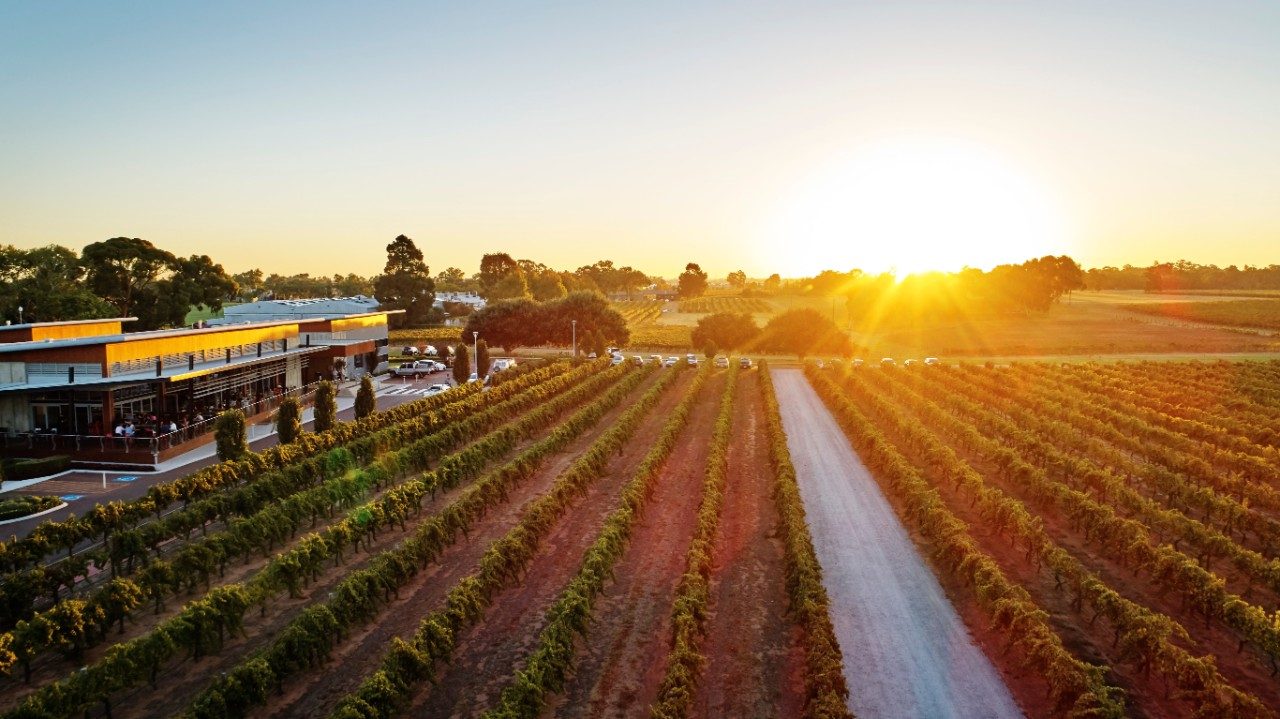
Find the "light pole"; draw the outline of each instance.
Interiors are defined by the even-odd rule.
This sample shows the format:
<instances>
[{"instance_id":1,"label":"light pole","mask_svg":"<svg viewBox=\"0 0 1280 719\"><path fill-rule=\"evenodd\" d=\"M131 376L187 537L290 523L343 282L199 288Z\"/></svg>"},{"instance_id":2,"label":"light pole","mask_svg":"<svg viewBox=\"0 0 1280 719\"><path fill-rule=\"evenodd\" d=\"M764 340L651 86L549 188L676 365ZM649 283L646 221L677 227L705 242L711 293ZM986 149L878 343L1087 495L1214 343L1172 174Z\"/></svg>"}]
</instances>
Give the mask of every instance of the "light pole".
<instances>
[{"instance_id":1,"label":"light pole","mask_svg":"<svg viewBox=\"0 0 1280 719\"><path fill-rule=\"evenodd\" d=\"M17 311L18 309L19 315L19 324L23 324L23 313L24 309L23 306L18 306Z\"/></svg>"},{"instance_id":2,"label":"light pole","mask_svg":"<svg viewBox=\"0 0 1280 719\"><path fill-rule=\"evenodd\" d=\"M572 330L572 358L576 361L577 357L576 346L576 319L571 320Z\"/></svg>"},{"instance_id":3,"label":"light pole","mask_svg":"<svg viewBox=\"0 0 1280 719\"><path fill-rule=\"evenodd\" d=\"M479 371L480 370L478 352L478 331L473 331L473 362L475 362L477 379L481 378Z\"/></svg>"}]
</instances>

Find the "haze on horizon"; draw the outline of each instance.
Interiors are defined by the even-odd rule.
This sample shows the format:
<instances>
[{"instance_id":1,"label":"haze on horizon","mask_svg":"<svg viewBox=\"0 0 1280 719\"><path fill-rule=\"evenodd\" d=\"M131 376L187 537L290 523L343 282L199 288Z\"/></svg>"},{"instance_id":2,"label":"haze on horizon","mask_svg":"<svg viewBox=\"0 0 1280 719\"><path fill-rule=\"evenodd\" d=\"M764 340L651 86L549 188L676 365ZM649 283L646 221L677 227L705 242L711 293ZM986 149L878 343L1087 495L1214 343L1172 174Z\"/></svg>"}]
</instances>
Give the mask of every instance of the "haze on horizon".
<instances>
[{"instance_id":1,"label":"haze on horizon","mask_svg":"<svg viewBox=\"0 0 1280 719\"><path fill-rule=\"evenodd\" d=\"M822 269L951 269L1016 261L1047 252L1070 254L1087 267L1179 259L1219 264L1274 264L1280 231L1280 5L1272 3L873 4L715 3L501 5L245 3L129 5L11 2L0 5L0 243L29 247L56 242L75 249L114 236L142 237L179 254L207 253L231 272L252 268L282 273L380 272L386 242L405 232L422 246L433 272L452 265L473 272L482 252L503 251L569 269L604 258L670 277L693 260L716 277L740 268L752 276L809 274Z\"/></svg>"}]
</instances>

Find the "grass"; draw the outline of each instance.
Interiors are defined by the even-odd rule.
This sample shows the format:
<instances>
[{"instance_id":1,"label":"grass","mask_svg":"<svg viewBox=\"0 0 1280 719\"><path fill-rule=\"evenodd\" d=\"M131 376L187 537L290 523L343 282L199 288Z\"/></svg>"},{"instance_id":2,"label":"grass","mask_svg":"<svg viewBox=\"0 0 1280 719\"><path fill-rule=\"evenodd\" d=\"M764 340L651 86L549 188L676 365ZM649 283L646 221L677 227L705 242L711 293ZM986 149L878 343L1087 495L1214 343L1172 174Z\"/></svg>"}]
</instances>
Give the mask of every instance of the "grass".
<instances>
[{"instance_id":1,"label":"grass","mask_svg":"<svg viewBox=\"0 0 1280 719\"><path fill-rule=\"evenodd\" d=\"M215 311L208 307L203 305L195 305L190 308L184 319L184 325L189 327L196 322L211 319L221 319L224 315L222 310ZM224 308L234 306L239 303L224 303Z\"/></svg>"}]
</instances>

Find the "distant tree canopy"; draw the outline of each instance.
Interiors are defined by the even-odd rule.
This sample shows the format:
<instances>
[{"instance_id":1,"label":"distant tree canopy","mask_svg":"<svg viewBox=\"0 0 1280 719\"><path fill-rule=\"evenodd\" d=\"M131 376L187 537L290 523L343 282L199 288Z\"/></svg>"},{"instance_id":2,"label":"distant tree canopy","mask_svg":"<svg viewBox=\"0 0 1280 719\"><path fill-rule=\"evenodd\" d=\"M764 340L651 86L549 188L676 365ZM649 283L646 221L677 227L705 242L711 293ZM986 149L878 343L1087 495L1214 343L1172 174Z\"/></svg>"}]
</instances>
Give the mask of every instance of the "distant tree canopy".
<instances>
[{"instance_id":1,"label":"distant tree canopy","mask_svg":"<svg viewBox=\"0 0 1280 719\"><path fill-rule=\"evenodd\" d=\"M1086 275L1086 283L1089 289L1141 289L1149 293L1174 292L1193 290L1280 290L1280 263L1262 267L1246 266L1242 268L1232 265L1220 268L1214 265L1201 265L1182 260L1173 263L1155 263L1145 268L1126 266L1121 269L1108 267L1090 270Z\"/></svg>"},{"instance_id":2,"label":"distant tree canopy","mask_svg":"<svg viewBox=\"0 0 1280 719\"><path fill-rule=\"evenodd\" d=\"M713 313L700 318L692 333L692 344L696 347L704 347L712 343L718 348L731 351L744 347L759 335L760 331L750 313Z\"/></svg>"},{"instance_id":3,"label":"distant tree canopy","mask_svg":"<svg viewBox=\"0 0 1280 719\"><path fill-rule=\"evenodd\" d=\"M56 245L52 245L25 250L6 245L0 245L0 319L16 323L20 320L18 307L22 307L21 319L27 322L106 318L119 315L115 307L93 293L84 283L86 272L74 251Z\"/></svg>"},{"instance_id":4,"label":"distant tree canopy","mask_svg":"<svg viewBox=\"0 0 1280 719\"><path fill-rule=\"evenodd\" d=\"M402 234L386 246L387 260L383 274L374 279L375 294L381 305L381 309L405 309L404 315L391 315L392 322L397 326L415 326L425 324L430 319L435 296L435 285L421 251L417 247L413 240Z\"/></svg>"},{"instance_id":5,"label":"distant tree canopy","mask_svg":"<svg viewBox=\"0 0 1280 719\"><path fill-rule=\"evenodd\" d=\"M684 272L678 277L678 293L680 297L686 299L699 297L706 293L708 276L697 263L688 263Z\"/></svg>"},{"instance_id":6,"label":"distant tree canopy","mask_svg":"<svg viewBox=\"0 0 1280 719\"><path fill-rule=\"evenodd\" d=\"M611 260L600 260L593 264L579 267L574 273L580 281L581 289L595 289L606 294L624 293L631 294L651 283L649 277L645 274L628 266L616 267Z\"/></svg>"},{"instance_id":7,"label":"distant tree canopy","mask_svg":"<svg viewBox=\"0 0 1280 719\"><path fill-rule=\"evenodd\" d=\"M727 281L730 286L736 288L743 288L747 282L747 278L745 272L741 270L737 270L728 274Z\"/></svg>"},{"instance_id":8,"label":"distant tree canopy","mask_svg":"<svg viewBox=\"0 0 1280 719\"><path fill-rule=\"evenodd\" d=\"M463 336L467 337L474 331L487 340L490 347L500 347L509 352L521 347L548 345L568 347L571 343L573 328L572 321L576 319L579 339L589 331L598 333L604 341L624 345L629 339L629 331L623 318L604 298L593 292L578 291L571 293L560 299L539 303L526 299L503 300L489 304L469 317Z\"/></svg>"},{"instance_id":9,"label":"distant tree canopy","mask_svg":"<svg viewBox=\"0 0 1280 719\"><path fill-rule=\"evenodd\" d=\"M331 276L315 276L305 273L286 276L273 273L265 278L258 268L232 275L239 288L238 297L249 302L258 298L291 299L338 297L347 297L359 295L374 296L373 280L353 273L345 275L337 273Z\"/></svg>"},{"instance_id":10,"label":"distant tree canopy","mask_svg":"<svg viewBox=\"0 0 1280 719\"><path fill-rule=\"evenodd\" d=\"M118 237L88 245L83 250L80 262L86 273L86 282L92 292L112 305L120 316L137 316L138 322L132 329L143 330L184 325L186 315L192 306L203 305L215 310L221 309L223 299L236 293L236 283L220 266L204 255L193 255L187 258L180 258L141 239Z\"/></svg>"},{"instance_id":11,"label":"distant tree canopy","mask_svg":"<svg viewBox=\"0 0 1280 719\"><path fill-rule=\"evenodd\" d=\"M818 354L832 354L846 357L852 354L852 347L848 335L837 327L825 314L810 308L800 308L784 312L771 318L755 343L755 347L766 351L796 355L803 357Z\"/></svg>"}]
</instances>

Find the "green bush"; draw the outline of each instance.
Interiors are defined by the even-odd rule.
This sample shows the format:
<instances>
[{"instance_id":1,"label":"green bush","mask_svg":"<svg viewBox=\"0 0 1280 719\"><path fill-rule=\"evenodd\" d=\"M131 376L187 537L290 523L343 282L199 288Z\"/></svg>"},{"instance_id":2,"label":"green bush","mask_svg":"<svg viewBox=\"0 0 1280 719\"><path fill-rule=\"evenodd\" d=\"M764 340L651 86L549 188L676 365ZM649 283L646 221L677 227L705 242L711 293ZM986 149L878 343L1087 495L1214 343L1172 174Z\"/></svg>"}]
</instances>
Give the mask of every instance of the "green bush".
<instances>
[{"instance_id":1,"label":"green bush","mask_svg":"<svg viewBox=\"0 0 1280 719\"><path fill-rule=\"evenodd\" d=\"M370 375L365 375L362 379L356 397L354 410L356 419L359 420L369 416L376 410L376 397L372 379Z\"/></svg>"},{"instance_id":2,"label":"green bush","mask_svg":"<svg viewBox=\"0 0 1280 719\"><path fill-rule=\"evenodd\" d=\"M314 404L315 411L314 416L313 431L317 433L328 431L336 425L337 421L336 417L337 409L334 384L326 380L321 382L316 390Z\"/></svg>"},{"instance_id":3,"label":"green bush","mask_svg":"<svg viewBox=\"0 0 1280 719\"><path fill-rule=\"evenodd\" d=\"M49 457L36 459L6 459L0 462L0 481L18 481L55 474L67 470L70 465L70 457L65 455L58 455Z\"/></svg>"},{"instance_id":4,"label":"green bush","mask_svg":"<svg viewBox=\"0 0 1280 719\"><path fill-rule=\"evenodd\" d=\"M282 401L277 414L276 428L278 435L278 441L282 444L291 444L296 441L301 434L301 408L296 398L290 397Z\"/></svg>"},{"instance_id":5,"label":"green bush","mask_svg":"<svg viewBox=\"0 0 1280 719\"><path fill-rule=\"evenodd\" d=\"M19 518L33 514L58 506L62 501L57 497L48 496L17 496L0 500L0 521Z\"/></svg>"},{"instance_id":6,"label":"green bush","mask_svg":"<svg viewBox=\"0 0 1280 719\"><path fill-rule=\"evenodd\" d=\"M218 458L223 461L232 460L238 460L248 453L245 415L239 410L233 409L220 413L215 422L215 438Z\"/></svg>"}]
</instances>

